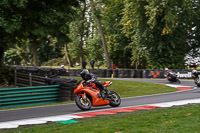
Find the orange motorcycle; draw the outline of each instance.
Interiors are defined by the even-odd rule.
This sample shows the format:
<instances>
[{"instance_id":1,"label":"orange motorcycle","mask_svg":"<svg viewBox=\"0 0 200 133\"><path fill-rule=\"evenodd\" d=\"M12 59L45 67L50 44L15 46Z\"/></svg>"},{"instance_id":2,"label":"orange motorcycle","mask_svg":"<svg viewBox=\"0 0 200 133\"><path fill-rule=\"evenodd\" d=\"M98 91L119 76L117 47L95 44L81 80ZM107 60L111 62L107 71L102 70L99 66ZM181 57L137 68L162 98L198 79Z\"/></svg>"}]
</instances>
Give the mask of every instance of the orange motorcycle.
<instances>
[{"instance_id":1,"label":"orange motorcycle","mask_svg":"<svg viewBox=\"0 0 200 133\"><path fill-rule=\"evenodd\" d=\"M85 85L85 81L83 80L78 83L76 89L74 91L75 95L76 93L75 101L77 106L82 110L87 110L91 109L92 106L96 106L109 105L113 107L116 107L120 105L121 104L121 100L119 95L115 92L110 90L108 96L105 91L104 89L101 93L99 89L95 84L96 83L91 83L87 85ZM108 81L103 83L103 85L106 87L110 86L112 83L111 81Z\"/></svg>"}]
</instances>

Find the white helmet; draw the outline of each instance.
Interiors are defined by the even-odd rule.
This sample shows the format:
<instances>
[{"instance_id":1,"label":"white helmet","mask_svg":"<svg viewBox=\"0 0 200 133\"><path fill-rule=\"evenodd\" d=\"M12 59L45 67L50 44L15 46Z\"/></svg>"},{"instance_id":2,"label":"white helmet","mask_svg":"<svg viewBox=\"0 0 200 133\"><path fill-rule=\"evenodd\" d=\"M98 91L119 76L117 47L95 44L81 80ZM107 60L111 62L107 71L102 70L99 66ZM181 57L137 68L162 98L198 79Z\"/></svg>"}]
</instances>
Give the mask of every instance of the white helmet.
<instances>
[{"instance_id":1,"label":"white helmet","mask_svg":"<svg viewBox=\"0 0 200 133\"><path fill-rule=\"evenodd\" d=\"M192 74L196 73L198 71L196 70L192 70Z\"/></svg>"}]
</instances>

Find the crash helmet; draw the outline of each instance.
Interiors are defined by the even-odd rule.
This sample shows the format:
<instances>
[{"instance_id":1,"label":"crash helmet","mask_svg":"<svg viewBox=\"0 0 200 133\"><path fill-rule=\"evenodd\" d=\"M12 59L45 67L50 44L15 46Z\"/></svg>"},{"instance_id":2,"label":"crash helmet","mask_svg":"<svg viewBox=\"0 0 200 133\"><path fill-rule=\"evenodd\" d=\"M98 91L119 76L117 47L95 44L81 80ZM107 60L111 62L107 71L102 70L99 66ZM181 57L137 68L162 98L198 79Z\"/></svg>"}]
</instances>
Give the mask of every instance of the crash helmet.
<instances>
[{"instance_id":1,"label":"crash helmet","mask_svg":"<svg viewBox=\"0 0 200 133\"><path fill-rule=\"evenodd\" d=\"M87 69L83 69L80 73L80 74L82 78L86 78L87 75L89 75L89 71Z\"/></svg>"},{"instance_id":2,"label":"crash helmet","mask_svg":"<svg viewBox=\"0 0 200 133\"><path fill-rule=\"evenodd\" d=\"M197 72L197 70L192 70L192 74L198 73Z\"/></svg>"}]
</instances>

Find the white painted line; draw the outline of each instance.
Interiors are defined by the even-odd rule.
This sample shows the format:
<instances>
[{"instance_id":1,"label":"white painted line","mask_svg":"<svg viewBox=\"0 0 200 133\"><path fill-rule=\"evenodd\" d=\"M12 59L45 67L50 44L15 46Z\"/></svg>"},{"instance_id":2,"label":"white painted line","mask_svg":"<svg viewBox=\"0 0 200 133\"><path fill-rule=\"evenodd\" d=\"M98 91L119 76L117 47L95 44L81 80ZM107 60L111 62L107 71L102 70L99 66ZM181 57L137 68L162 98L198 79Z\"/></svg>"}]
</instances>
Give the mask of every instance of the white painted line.
<instances>
[{"instance_id":1,"label":"white painted line","mask_svg":"<svg viewBox=\"0 0 200 133\"><path fill-rule=\"evenodd\" d=\"M185 105L191 103L200 103L200 99L186 99L188 100L183 100L168 102L160 103L150 104L148 105L154 106L169 107L181 105Z\"/></svg>"},{"instance_id":2,"label":"white painted line","mask_svg":"<svg viewBox=\"0 0 200 133\"><path fill-rule=\"evenodd\" d=\"M64 118L55 116L56 117L51 117L41 119L47 121L45 122L52 121L50 122L63 121L73 119L70 117L69 119L68 117Z\"/></svg>"},{"instance_id":3,"label":"white painted line","mask_svg":"<svg viewBox=\"0 0 200 133\"><path fill-rule=\"evenodd\" d=\"M192 89L192 86L187 86L179 85L167 84L166 85L168 86L177 88L175 87L191 87Z\"/></svg>"},{"instance_id":4,"label":"white painted line","mask_svg":"<svg viewBox=\"0 0 200 133\"><path fill-rule=\"evenodd\" d=\"M84 117L67 114L65 115L60 115L56 116L44 117L35 118L27 119L18 120L14 121L0 122L0 129L11 128L16 128L21 125L39 124L43 124L48 122L49 121L53 122L60 121L65 121L70 120L76 118L82 118Z\"/></svg>"},{"instance_id":5,"label":"white painted line","mask_svg":"<svg viewBox=\"0 0 200 133\"><path fill-rule=\"evenodd\" d=\"M13 128L18 128L19 125L17 125L9 123L1 123L0 125L0 129L4 129Z\"/></svg>"},{"instance_id":6,"label":"white painted line","mask_svg":"<svg viewBox=\"0 0 200 133\"><path fill-rule=\"evenodd\" d=\"M19 120L12 123L15 123L13 124L23 125L27 125L38 124L42 124L46 123L46 121L35 118L35 119Z\"/></svg>"},{"instance_id":7,"label":"white painted line","mask_svg":"<svg viewBox=\"0 0 200 133\"><path fill-rule=\"evenodd\" d=\"M75 118L82 118L84 117L77 116L73 116L69 114L65 114L67 115L61 115L55 116L45 117L41 118L42 120L51 121L60 121L69 120Z\"/></svg>"}]
</instances>

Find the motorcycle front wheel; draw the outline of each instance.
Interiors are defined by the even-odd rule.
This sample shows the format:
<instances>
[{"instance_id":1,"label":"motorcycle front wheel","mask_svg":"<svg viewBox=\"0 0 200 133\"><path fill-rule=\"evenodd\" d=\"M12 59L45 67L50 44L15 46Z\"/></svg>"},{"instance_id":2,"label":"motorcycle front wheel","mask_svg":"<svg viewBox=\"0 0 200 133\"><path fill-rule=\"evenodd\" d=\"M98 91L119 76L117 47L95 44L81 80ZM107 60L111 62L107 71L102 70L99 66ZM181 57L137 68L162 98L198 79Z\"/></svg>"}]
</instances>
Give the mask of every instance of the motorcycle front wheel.
<instances>
[{"instance_id":1,"label":"motorcycle front wheel","mask_svg":"<svg viewBox=\"0 0 200 133\"><path fill-rule=\"evenodd\" d=\"M109 97L110 104L109 105L113 107L116 107L120 105L121 103L121 99L119 95L115 92L114 91L110 91L108 98Z\"/></svg>"},{"instance_id":2,"label":"motorcycle front wheel","mask_svg":"<svg viewBox=\"0 0 200 133\"><path fill-rule=\"evenodd\" d=\"M92 105L92 104L91 100L87 97L85 101L84 100L81 95L77 95L75 98L76 105L82 110L90 110L90 109Z\"/></svg>"}]
</instances>

